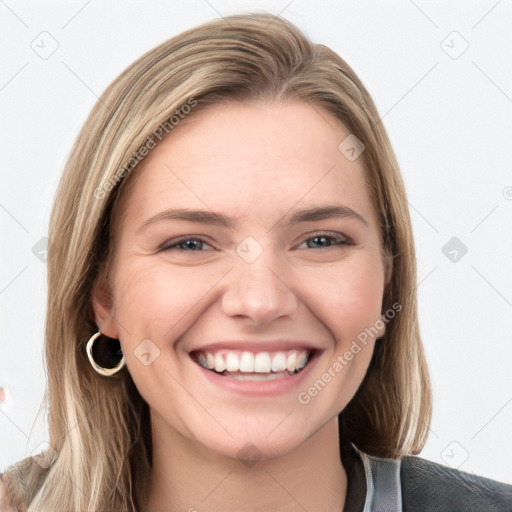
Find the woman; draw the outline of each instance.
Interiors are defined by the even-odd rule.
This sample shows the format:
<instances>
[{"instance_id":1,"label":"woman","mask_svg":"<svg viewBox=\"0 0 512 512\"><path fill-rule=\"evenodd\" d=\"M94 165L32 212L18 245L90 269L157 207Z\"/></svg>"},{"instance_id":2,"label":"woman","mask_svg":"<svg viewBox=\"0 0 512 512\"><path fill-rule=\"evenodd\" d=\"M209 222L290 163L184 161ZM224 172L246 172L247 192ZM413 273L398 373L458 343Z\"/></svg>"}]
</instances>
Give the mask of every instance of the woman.
<instances>
[{"instance_id":1,"label":"woman","mask_svg":"<svg viewBox=\"0 0 512 512\"><path fill-rule=\"evenodd\" d=\"M470 475L416 457L426 442L431 416L431 389L417 319L415 254L405 191L390 143L368 92L349 66L330 49L312 43L289 22L264 14L230 16L183 33L142 56L111 85L96 104L76 142L62 178L51 219L46 338L50 437L48 449L38 458L22 460L3 473L3 502L14 510L47 511L309 510L314 511L407 510L511 510L512 486Z\"/></svg>"}]
</instances>

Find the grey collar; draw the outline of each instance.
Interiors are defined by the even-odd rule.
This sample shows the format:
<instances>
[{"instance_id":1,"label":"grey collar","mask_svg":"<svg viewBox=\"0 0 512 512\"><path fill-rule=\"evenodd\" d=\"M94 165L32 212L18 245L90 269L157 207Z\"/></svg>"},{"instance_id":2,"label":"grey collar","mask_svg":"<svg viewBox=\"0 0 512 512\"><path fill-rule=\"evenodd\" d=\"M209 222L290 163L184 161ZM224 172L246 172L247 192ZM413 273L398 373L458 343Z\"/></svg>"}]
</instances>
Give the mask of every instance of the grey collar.
<instances>
[{"instance_id":1,"label":"grey collar","mask_svg":"<svg viewBox=\"0 0 512 512\"><path fill-rule=\"evenodd\" d=\"M400 475L401 460L370 456L361 451L352 443L340 444L340 453L342 462L347 474L347 488L345 504L342 512L369 512L373 511L402 512L402 499Z\"/></svg>"}]
</instances>

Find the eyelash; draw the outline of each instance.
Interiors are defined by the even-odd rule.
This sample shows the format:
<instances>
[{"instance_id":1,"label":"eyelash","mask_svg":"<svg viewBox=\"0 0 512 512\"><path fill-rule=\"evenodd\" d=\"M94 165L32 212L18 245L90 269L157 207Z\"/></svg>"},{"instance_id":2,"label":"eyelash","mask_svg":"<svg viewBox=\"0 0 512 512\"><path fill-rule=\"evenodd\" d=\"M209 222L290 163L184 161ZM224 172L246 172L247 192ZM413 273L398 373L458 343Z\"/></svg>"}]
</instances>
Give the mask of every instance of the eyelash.
<instances>
[{"instance_id":1,"label":"eyelash","mask_svg":"<svg viewBox=\"0 0 512 512\"><path fill-rule=\"evenodd\" d=\"M349 238L334 232L319 232L305 239L302 243L306 242L315 238L325 238L331 242L337 242L334 246L338 245L342 246L344 245L349 246L354 244ZM166 251L174 249L180 249L178 246L183 243L189 241L198 241L210 245L205 239L199 236L196 237L192 236L185 236L170 241L163 244L159 247L159 251ZM200 250L191 250L181 249L182 252L204 252ZM328 249L333 247L333 245L323 247L319 247L316 249Z\"/></svg>"}]
</instances>

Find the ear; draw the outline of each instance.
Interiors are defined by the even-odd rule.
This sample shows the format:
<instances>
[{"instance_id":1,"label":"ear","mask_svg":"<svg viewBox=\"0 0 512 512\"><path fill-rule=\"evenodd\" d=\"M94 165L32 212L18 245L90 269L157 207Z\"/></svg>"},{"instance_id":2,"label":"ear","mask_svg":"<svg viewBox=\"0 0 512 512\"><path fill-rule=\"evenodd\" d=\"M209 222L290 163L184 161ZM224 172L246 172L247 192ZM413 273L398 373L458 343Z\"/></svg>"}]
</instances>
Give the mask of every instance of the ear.
<instances>
[{"instance_id":1,"label":"ear","mask_svg":"<svg viewBox=\"0 0 512 512\"><path fill-rule=\"evenodd\" d=\"M386 331L386 322L383 320L384 316L385 315L381 315L380 319L383 325L381 329L379 329L379 333L376 339L378 340L384 336Z\"/></svg>"},{"instance_id":2,"label":"ear","mask_svg":"<svg viewBox=\"0 0 512 512\"><path fill-rule=\"evenodd\" d=\"M91 295L91 299L95 322L102 334L114 339L118 339L119 330L113 316L112 309L112 293L104 278L98 277L94 283Z\"/></svg>"},{"instance_id":3,"label":"ear","mask_svg":"<svg viewBox=\"0 0 512 512\"><path fill-rule=\"evenodd\" d=\"M393 274L393 261L394 259L392 255L386 254L385 258L384 259L384 279L385 287L386 289L391 286L391 281Z\"/></svg>"},{"instance_id":4,"label":"ear","mask_svg":"<svg viewBox=\"0 0 512 512\"><path fill-rule=\"evenodd\" d=\"M390 255L386 255L384 262L384 286L383 299L381 309L381 319L385 313L384 308L391 306L387 303L390 302L389 296L391 291L393 271L393 257ZM379 337L383 337L386 331L386 322L383 322L384 326L379 335Z\"/></svg>"}]
</instances>

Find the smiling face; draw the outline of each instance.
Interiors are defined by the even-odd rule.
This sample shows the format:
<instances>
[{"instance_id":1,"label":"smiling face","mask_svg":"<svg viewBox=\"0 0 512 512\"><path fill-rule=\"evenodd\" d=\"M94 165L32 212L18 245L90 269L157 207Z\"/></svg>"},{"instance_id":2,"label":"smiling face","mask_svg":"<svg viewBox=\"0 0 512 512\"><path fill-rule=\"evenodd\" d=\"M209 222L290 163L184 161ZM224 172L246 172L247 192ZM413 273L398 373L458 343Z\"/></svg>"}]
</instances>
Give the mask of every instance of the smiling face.
<instances>
[{"instance_id":1,"label":"smiling face","mask_svg":"<svg viewBox=\"0 0 512 512\"><path fill-rule=\"evenodd\" d=\"M116 259L110 303L97 285L92 300L102 333L120 340L129 371L140 393L150 406L153 428L185 443L232 457L239 457L247 443L252 443L263 457L275 457L292 451L344 409L360 385L372 355L375 340L370 336L354 350L354 340L380 318L384 285L384 273L377 220L364 181L361 158L350 162L337 148L350 132L326 111L301 102L265 105L225 104L206 109L189 124L181 126L148 155L123 203L116 234Z\"/></svg>"}]
</instances>

